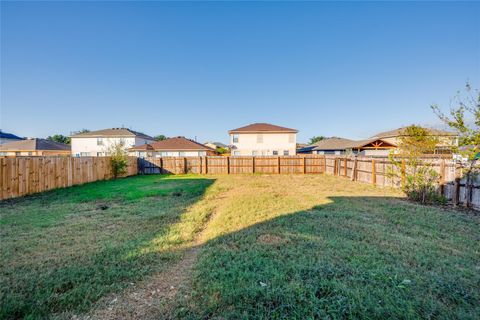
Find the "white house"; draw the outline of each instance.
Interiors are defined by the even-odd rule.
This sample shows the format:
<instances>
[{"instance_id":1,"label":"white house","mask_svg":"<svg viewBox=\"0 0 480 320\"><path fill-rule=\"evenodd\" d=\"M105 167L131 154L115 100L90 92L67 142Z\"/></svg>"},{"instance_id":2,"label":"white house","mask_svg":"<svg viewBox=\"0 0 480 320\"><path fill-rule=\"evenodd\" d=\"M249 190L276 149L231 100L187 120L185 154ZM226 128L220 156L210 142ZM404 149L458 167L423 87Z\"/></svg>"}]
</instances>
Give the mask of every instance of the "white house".
<instances>
[{"instance_id":1,"label":"white house","mask_svg":"<svg viewBox=\"0 0 480 320\"><path fill-rule=\"evenodd\" d=\"M232 156L266 156L277 155L281 156L286 155L296 155L296 136L298 130L265 123L255 123L229 131Z\"/></svg>"},{"instance_id":2,"label":"white house","mask_svg":"<svg viewBox=\"0 0 480 320\"><path fill-rule=\"evenodd\" d=\"M112 146L120 143L124 144L126 150L136 146L138 146L155 142L154 138L139 132L137 132L127 128L112 128L110 129L106 129L81 133L71 136L71 148L72 156L106 156L109 150Z\"/></svg>"}]
</instances>

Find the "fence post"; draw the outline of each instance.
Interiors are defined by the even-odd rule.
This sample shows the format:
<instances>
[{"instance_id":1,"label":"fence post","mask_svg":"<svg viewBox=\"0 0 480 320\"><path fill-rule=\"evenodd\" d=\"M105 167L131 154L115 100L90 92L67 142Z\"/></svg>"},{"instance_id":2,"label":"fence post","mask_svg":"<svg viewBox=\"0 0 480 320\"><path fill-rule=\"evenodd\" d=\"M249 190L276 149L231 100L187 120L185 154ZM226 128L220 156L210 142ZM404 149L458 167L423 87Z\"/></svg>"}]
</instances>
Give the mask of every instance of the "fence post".
<instances>
[{"instance_id":1,"label":"fence post","mask_svg":"<svg viewBox=\"0 0 480 320\"><path fill-rule=\"evenodd\" d=\"M201 174L202 172L202 161L201 161L202 159L200 155L198 158L198 173Z\"/></svg>"},{"instance_id":2,"label":"fence post","mask_svg":"<svg viewBox=\"0 0 480 320\"><path fill-rule=\"evenodd\" d=\"M445 177L446 175L445 170L446 172L445 159L442 159L440 166L440 175L439 179L440 187L440 195L444 195Z\"/></svg>"},{"instance_id":3,"label":"fence post","mask_svg":"<svg viewBox=\"0 0 480 320\"><path fill-rule=\"evenodd\" d=\"M405 159L402 159L401 166L401 186L403 187L405 186L406 172L406 168Z\"/></svg>"},{"instance_id":4,"label":"fence post","mask_svg":"<svg viewBox=\"0 0 480 320\"><path fill-rule=\"evenodd\" d=\"M204 158L205 172L205 174L208 174L208 158L206 155Z\"/></svg>"},{"instance_id":5,"label":"fence post","mask_svg":"<svg viewBox=\"0 0 480 320\"><path fill-rule=\"evenodd\" d=\"M255 173L255 158L256 157L252 156L252 173Z\"/></svg>"},{"instance_id":6,"label":"fence post","mask_svg":"<svg viewBox=\"0 0 480 320\"><path fill-rule=\"evenodd\" d=\"M303 160L303 172L305 175L306 171L306 158L304 155Z\"/></svg>"},{"instance_id":7,"label":"fence post","mask_svg":"<svg viewBox=\"0 0 480 320\"><path fill-rule=\"evenodd\" d=\"M281 173L280 164L280 158L278 155L277 160L277 171L279 175Z\"/></svg>"},{"instance_id":8,"label":"fence post","mask_svg":"<svg viewBox=\"0 0 480 320\"><path fill-rule=\"evenodd\" d=\"M326 174L327 172L326 158L327 157L323 156L323 171L324 169L323 173Z\"/></svg>"},{"instance_id":9,"label":"fence post","mask_svg":"<svg viewBox=\"0 0 480 320\"><path fill-rule=\"evenodd\" d=\"M376 168L375 161L372 157L372 184L375 185L376 185Z\"/></svg>"},{"instance_id":10,"label":"fence post","mask_svg":"<svg viewBox=\"0 0 480 320\"><path fill-rule=\"evenodd\" d=\"M230 158L229 156L225 157L228 159L226 159L227 163L227 174L230 174Z\"/></svg>"},{"instance_id":11,"label":"fence post","mask_svg":"<svg viewBox=\"0 0 480 320\"><path fill-rule=\"evenodd\" d=\"M351 178L352 181L356 181L356 177L357 165L357 157L355 156L353 165L352 169Z\"/></svg>"},{"instance_id":12,"label":"fence post","mask_svg":"<svg viewBox=\"0 0 480 320\"><path fill-rule=\"evenodd\" d=\"M188 170L187 165L187 157L184 157L183 165L184 167L184 174L187 174Z\"/></svg>"},{"instance_id":13,"label":"fence post","mask_svg":"<svg viewBox=\"0 0 480 320\"><path fill-rule=\"evenodd\" d=\"M458 178L455 178L454 192L453 199L452 198L454 207L458 206L459 205L460 195L460 178L456 177Z\"/></svg>"},{"instance_id":14,"label":"fence post","mask_svg":"<svg viewBox=\"0 0 480 320\"><path fill-rule=\"evenodd\" d=\"M348 169L347 165L348 161L346 156L344 159L344 176L347 177L347 169Z\"/></svg>"}]
</instances>

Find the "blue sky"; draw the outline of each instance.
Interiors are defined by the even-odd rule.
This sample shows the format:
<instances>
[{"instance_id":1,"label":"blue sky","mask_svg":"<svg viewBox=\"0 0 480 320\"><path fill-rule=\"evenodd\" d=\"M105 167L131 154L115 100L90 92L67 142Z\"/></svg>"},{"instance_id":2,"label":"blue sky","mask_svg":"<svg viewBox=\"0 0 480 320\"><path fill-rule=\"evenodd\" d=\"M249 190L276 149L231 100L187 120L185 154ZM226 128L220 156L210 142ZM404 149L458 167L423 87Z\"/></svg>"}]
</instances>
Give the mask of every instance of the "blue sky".
<instances>
[{"instance_id":1,"label":"blue sky","mask_svg":"<svg viewBox=\"0 0 480 320\"><path fill-rule=\"evenodd\" d=\"M150 134L182 135L200 140L228 141L227 130L255 122L267 122L300 129L298 141L303 142L313 135L339 136L351 138L365 138L378 132L414 123L431 126L440 124L429 107L433 102L448 107L450 99L468 80L478 89L480 81L480 3L346 2L334 3L288 2L1 2L1 95L0 128L18 135L43 137L57 133L67 134L83 128L94 129L125 126Z\"/></svg>"}]
</instances>

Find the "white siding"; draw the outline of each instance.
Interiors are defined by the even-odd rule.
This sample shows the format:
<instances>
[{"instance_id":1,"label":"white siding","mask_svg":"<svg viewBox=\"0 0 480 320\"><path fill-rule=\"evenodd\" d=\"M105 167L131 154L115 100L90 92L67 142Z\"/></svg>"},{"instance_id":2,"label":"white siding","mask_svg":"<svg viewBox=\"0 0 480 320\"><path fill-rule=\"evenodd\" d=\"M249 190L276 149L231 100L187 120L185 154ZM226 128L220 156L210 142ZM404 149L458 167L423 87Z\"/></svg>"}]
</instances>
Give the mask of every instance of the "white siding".
<instances>
[{"instance_id":1,"label":"white siding","mask_svg":"<svg viewBox=\"0 0 480 320\"><path fill-rule=\"evenodd\" d=\"M236 147L233 150L232 155L245 156L249 156L256 155L260 156L265 155L277 155L282 156L286 151L290 155L296 155L296 133L240 133L234 135L238 136L238 142L234 142L233 135L235 134L230 134L230 143Z\"/></svg>"},{"instance_id":2,"label":"white siding","mask_svg":"<svg viewBox=\"0 0 480 320\"><path fill-rule=\"evenodd\" d=\"M101 138L102 144L98 144L98 137L77 137L79 138L71 137L71 146L72 156L97 156L106 155L107 152L112 145L117 144L122 140L125 142L125 148L127 149L136 146L142 145L146 143L150 143L155 141L136 137L105 137Z\"/></svg>"}]
</instances>

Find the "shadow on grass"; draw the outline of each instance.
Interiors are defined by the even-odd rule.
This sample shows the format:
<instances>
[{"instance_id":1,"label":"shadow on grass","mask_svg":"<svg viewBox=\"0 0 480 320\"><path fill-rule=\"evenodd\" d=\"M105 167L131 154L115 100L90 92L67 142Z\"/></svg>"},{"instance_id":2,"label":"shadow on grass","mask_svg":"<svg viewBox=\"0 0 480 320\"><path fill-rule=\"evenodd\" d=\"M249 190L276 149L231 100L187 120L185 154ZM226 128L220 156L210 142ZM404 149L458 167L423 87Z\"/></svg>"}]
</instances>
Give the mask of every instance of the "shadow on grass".
<instances>
[{"instance_id":1,"label":"shadow on grass","mask_svg":"<svg viewBox=\"0 0 480 320\"><path fill-rule=\"evenodd\" d=\"M193 286L188 299L179 302L175 318L200 319L216 318L225 319L362 319L369 318L378 319L451 318L474 319L480 314L480 295L479 254L472 244L478 244L479 219L408 203L397 198L379 197L330 197L331 203L278 217L208 241L203 246L193 274Z\"/></svg>"},{"instance_id":2,"label":"shadow on grass","mask_svg":"<svg viewBox=\"0 0 480 320\"><path fill-rule=\"evenodd\" d=\"M180 247L191 239L180 234L177 226L192 206L204 197L206 191L214 183L214 179L179 177L172 179L168 176L143 176L93 183L3 202L0 205L2 212L2 243L0 318L47 318L55 314L69 311L80 312L87 311L96 300L112 291L119 290L130 282L137 281L153 272L158 272L180 257L181 251L163 249L175 246ZM152 241L164 238L146 254L136 254L144 248L152 245ZM201 220L186 221L186 227L194 229L201 227ZM208 212L201 212L199 218L204 219ZM103 205L99 207L99 200Z\"/></svg>"},{"instance_id":3,"label":"shadow on grass","mask_svg":"<svg viewBox=\"0 0 480 320\"><path fill-rule=\"evenodd\" d=\"M478 243L479 220L408 203L395 198L381 197L330 197L330 203L276 217L257 224L238 228L228 234L215 237L202 244L198 262L193 271L193 287L182 295L172 317L198 319L215 318L236 319L391 318L474 318L480 312L478 252L472 244ZM91 184L51 194L54 202L70 197L75 206L97 201L122 201L122 208L113 218L131 217L121 221L122 230L115 230L98 251L64 260L48 259L42 264L24 263L15 268L3 267L1 318L47 317L57 313L87 311L95 301L111 292L121 290L125 285L167 268L177 261L192 239L181 236L182 217L198 204L214 181L213 179L170 178L166 176L143 176L107 183ZM200 212L199 220L186 225L196 230L208 217L207 209ZM37 204L34 199L25 199L29 207ZM44 195L39 203L48 204L48 195ZM12 258L18 247L12 246ZM105 220L111 219L106 209Z\"/></svg>"}]
</instances>

